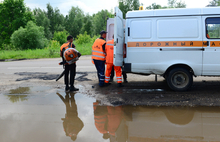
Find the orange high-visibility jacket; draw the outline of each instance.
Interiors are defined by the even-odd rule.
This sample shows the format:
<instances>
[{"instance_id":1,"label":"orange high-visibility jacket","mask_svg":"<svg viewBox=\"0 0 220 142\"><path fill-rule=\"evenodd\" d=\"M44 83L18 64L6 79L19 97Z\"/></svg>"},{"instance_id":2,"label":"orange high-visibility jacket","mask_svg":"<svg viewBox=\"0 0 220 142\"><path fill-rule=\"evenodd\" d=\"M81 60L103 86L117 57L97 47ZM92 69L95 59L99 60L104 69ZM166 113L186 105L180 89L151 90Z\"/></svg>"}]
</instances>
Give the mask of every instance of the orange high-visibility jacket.
<instances>
[{"instance_id":1,"label":"orange high-visibility jacket","mask_svg":"<svg viewBox=\"0 0 220 142\"><path fill-rule=\"evenodd\" d=\"M66 49L71 47L73 48L76 48L74 47L76 46L72 47L73 45L71 44L73 43L68 42L64 43L60 48L60 52L61 50L62 55L59 56L63 57L63 54Z\"/></svg>"},{"instance_id":2,"label":"orange high-visibility jacket","mask_svg":"<svg viewBox=\"0 0 220 142\"><path fill-rule=\"evenodd\" d=\"M105 40L101 39L97 38L99 39L96 39L92 47L92 59L105 61L105 52L103 50L102 45L105 44Z\"/></svg>"},{"instance_id":3,"label":"orange high-visibility jacket","mask_svg":"<svg viewBox=\"0 0 220 142\"><path fill-rule=\"evenodd\" d=\"M114 39L111 40L107 42L105 47L106 55L106 63L112 63L113 65L113 56L114 52L113 54L114 50Z\"/></svg>"}]
</instances>

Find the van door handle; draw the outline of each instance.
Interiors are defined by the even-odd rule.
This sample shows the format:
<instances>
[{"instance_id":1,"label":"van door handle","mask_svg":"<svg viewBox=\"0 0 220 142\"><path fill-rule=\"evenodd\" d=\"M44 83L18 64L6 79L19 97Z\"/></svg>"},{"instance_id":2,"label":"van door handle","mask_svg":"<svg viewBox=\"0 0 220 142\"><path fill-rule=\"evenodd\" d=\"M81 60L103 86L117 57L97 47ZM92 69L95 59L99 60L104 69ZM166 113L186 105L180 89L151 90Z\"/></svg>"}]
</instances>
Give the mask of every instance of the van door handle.
<instances>
[{"instance_id":1,"label":"van door handle","mask_svg":"<svg viewBox=\"0 0 220 142\"><path fill-rule=\"evenodd\" d=\"M128 36L130 36L130 27L128 27Z\"/></svg>"}]
</instances>

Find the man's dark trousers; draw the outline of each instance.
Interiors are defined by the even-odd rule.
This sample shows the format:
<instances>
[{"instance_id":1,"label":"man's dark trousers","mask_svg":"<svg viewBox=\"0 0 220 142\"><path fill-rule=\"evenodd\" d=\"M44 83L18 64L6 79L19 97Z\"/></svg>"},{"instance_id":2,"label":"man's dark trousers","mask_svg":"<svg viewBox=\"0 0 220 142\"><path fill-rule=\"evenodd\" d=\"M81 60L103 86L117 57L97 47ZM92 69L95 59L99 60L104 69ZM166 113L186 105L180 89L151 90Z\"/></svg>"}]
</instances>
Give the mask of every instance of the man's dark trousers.
<instances>
[{"instance_id":1,"label":"man's dark trousers","mask_svg":"<svg viewBox=\"0 0 220 142\"><path fill-rule=\"evenodd\" d=\"M70 73L70 86L74 86L74 82L76 73L76 63L74 63L70 65L65 65L65 74L64 81L67 87L68 84L69 86L69 81L68 76L69 78L69 71Z\"/></svg>"},{"instance_id":2,"label":"man's dark trousers","mask_svg":"<svg viewBox=\"0 0 220 142\"><path fill-rule=\"evenodd\" d=\"M105 74L105 61L97 60L93 59L95 66L97 70L97 74L99 79L99 86L102 86L100 87L104 86Z\"/></svg>"}]
</instances>

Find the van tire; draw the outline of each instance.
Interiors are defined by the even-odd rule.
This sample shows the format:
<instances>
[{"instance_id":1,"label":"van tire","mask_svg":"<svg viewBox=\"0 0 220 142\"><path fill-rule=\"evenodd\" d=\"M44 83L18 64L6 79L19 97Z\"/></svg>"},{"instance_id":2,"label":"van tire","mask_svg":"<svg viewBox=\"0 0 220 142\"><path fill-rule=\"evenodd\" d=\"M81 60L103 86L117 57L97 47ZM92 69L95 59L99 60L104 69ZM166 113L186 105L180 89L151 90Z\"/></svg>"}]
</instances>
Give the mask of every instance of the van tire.
<instances>
[{"instance_id":1,"label":"van tire","mask_svg":"<svg viewBox=\"0 0 220 142\"><path fill-rule=\"evenodd\" d=\"M172 90L177 91L186 91L190 89L192 85L193 81L193 79L192 75L187 69L183 68L175 68L171 70L170 70L167 75L166 80L168 85Z\"/></svg>"}]
</instances>

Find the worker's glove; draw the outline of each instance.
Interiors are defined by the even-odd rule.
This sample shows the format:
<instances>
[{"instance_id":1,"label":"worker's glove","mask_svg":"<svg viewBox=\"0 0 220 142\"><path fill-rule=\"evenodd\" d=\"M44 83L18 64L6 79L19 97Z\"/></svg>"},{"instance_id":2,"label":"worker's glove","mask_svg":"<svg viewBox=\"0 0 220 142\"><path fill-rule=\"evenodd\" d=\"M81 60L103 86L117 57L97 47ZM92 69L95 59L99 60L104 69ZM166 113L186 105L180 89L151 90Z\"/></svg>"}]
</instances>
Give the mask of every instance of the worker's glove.
<instances>
[{"instance_id":1,"label":"worker's glove","mask_svg":"<svg viewBox=\"0 0 220 142\"><path fill-rule=\"evenodd\" d=\"M79 56L80 58L81 54L80 52L76 53L78 54L78 58Z\"/></svg>"}]
</instances>

